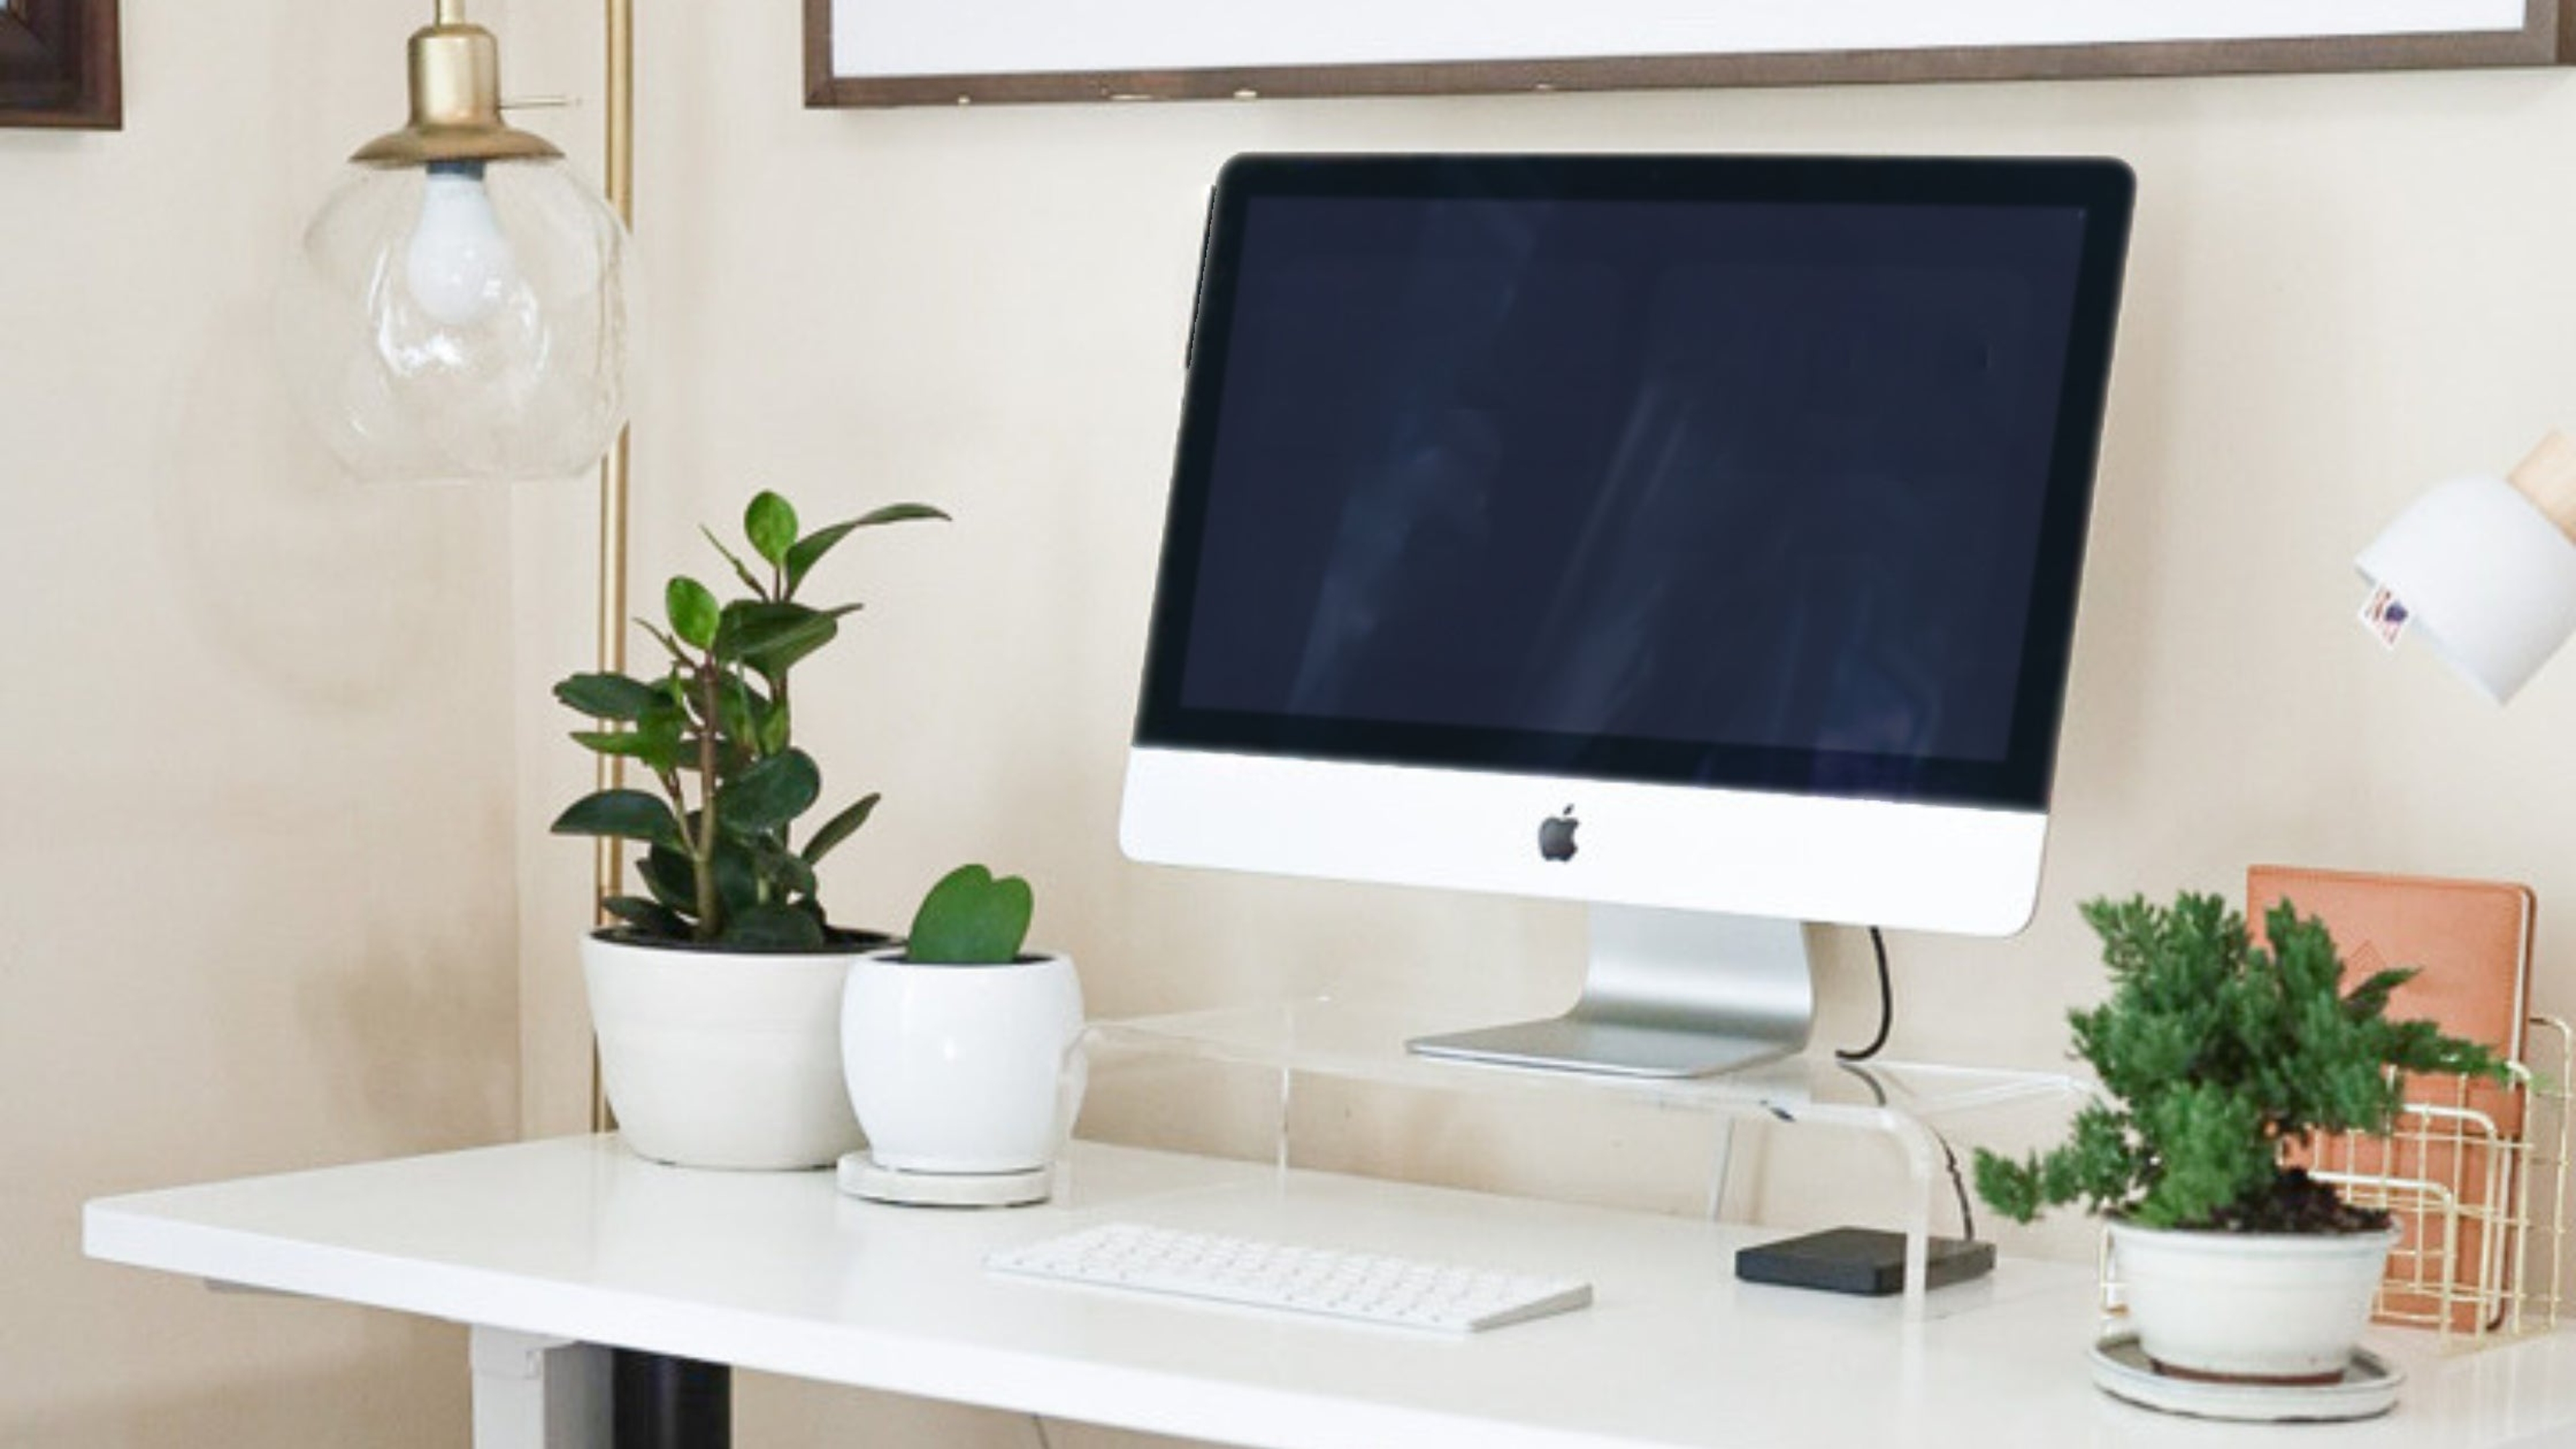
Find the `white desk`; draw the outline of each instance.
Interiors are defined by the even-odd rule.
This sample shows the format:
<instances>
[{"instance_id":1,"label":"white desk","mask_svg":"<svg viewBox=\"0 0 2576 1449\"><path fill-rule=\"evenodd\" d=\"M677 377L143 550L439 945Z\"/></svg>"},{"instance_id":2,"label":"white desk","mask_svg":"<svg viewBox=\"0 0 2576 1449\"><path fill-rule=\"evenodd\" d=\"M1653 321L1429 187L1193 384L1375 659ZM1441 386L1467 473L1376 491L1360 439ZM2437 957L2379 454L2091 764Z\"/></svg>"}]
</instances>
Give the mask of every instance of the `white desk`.
<instances>
[{"instance_id":1,"label":"white desk","mask_svg":"<svg viewBox=\"0 0 2576 1449\"><path fill-rule=\"evenodd\" d=\"M237 1284L366 1304L474 1324L479 1449L600 1443L596 1344L620 1346L881 1390L1244 1445L1608 1449L1612 1447L2182 1446L2186 1448L2576 1445L2576 1333L2441 1359L2424 1336L2383 1331L2372 1340L2410 1374L2393 1415L2326 1431L2230 1426L2170 1418L2111 1401L2089 1385L2083 1352L2093 1321L2090 1269L2008 1261L1991 1280L1936 1295L1930 1320L1908 1324L1894 1301L1843 1299L1734 1282L1731 1252L1756 1233L1681 1219L1556 1205L1076 1143L1068 1188L1043 1208L981 1213L894 1209L841 1198L828 1176L673 1171L638 1161L609 1138L575 1138L97 1200L85 1212L91 1257ZM979 1268L985 1251L1108 1216L1583 1275L1598 1289L1593 1309L1458 1341L993 1278Z\"/></svg>"}]
</instances>

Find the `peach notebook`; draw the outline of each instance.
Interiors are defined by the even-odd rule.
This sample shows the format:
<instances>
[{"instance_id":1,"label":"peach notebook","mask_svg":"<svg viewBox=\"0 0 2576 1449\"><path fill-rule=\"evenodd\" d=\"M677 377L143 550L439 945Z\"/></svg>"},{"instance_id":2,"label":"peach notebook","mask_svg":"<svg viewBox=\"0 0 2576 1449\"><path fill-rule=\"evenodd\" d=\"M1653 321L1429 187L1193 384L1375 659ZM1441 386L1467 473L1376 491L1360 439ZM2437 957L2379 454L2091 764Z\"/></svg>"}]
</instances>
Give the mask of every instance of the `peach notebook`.
<instances>
[{"instance_id":1,"label":"peach notebook","mask_svg":"<svg viewBox=\"0 0 2576 1449\"><path fill-rule=\"evenodd\" d=\"M2258 865L2248 871L2248 917L2258 940L2265 940L2262 917L2284 899L2301 915L2323 918L2345 964L2347 987L2390 965L2420 967L2419 974L2392 994L2391 1019L2432 1018L2451 1034L2487 1043L2509 1057L2520 1057L2536 905L2530 888L2514 884L2353 873ZM2438 1183L2460 1204L2458 1239L2447 1276L2442 1273L2444 1218L2437 1199L2401 1195L2391 1204L2407 1234L2393 1257L2380 1305L2381 1320L2429 1325L2440 1322L2445 1298L2452 1300L2451 1328L2469 1332L2501 1313L2510 1285L2510 1235L2488 1226L2511 1215L2516 1151L2523 1129L2523 1095L2488 1083L2416 1078L2409 1082L2408 1099L2445 1108L2441 1115L2405 1117L2392 1144L2352 1139L2317 1144L2311 1166Z\"/></svg>"}]
</instances>

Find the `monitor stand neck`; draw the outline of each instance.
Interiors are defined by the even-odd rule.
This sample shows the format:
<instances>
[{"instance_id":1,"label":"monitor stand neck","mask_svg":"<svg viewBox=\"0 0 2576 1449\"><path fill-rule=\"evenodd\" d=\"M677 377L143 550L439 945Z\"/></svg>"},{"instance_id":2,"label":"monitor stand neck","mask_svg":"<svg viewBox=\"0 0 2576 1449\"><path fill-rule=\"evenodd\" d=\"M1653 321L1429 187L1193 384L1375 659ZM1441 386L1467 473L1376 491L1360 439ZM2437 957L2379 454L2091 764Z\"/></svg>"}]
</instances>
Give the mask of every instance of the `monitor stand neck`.
<instances>
[{"instance_id":1,"label":"monitor stand neck","mask_svg":"<svg viewBox=\"0 0 2576 1449\"><path fill-rule=\"evenodd\" d=\"M1789 920L1627 907L1594 907L1590 914L1590 966L1580 999L1564 1016L1414 1040L1408 1048L1418 1054L1486 1063L1639 1077L1688 1078L1732 1071L1795 1053L1806 1047L1813 1024L1814 987L1801 923Z\"/></svg>"}]
</instances>

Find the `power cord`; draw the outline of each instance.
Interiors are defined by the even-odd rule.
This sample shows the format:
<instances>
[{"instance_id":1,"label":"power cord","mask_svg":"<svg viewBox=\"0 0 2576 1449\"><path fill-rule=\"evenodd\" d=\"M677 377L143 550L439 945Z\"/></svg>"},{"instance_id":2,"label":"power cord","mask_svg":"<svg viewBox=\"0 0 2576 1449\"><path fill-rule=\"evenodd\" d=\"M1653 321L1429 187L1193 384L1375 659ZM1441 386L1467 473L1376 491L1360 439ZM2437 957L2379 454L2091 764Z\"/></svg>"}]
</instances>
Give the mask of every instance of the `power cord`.
<instances>
[{"instance_id":1,"label":"power cord","mask_svg":"<svg viewBox=\"0 0 2576 1449\"><path fill-rule=\"evenodd\" d=\"M1962 1241L1970 1243L1978 1242L1970 1197L1959 1160L1950 1140L1936 1128L1925 1122L1926 1130L1930 1131L1943 1152L1947 1169L1958 1204L1962 1230ZM1880 1107L1888 1105L1886 1090L1872 1073L1852 1066L1847 1061L1844 1068L1864 1083Z\"/></svg>"},{"instance_id":2,"label":"power cord","mask_svg":"<svg viewBox=\"0 0 2576 1449\"><path fill-rule=\"evenodd\" d=\"M1867 1045L1857 1050L1837 1050L1834 1056L1845 1065L1866 1061L1876 1056L1884 1047L1892 1030L1893 998L1889 959L1882 931L1875 925L1867 929L1874 953L1882 1012L1876 1034ZM1931 1129L1941 1147L1958 1202L1964 1242L1977 1242L1971 1199L1955 1149L1937 1129ZM1882 1106L1886 1102L1884 1091L1863 1073Z\"/></svg>"},{"instance_id":3,"label":"power cord","mask_svg":"<svg viewBox=\"0 0 2576 1449\"><path fill-rule=\"evenodd\" d=\"M1976 1227L1971 1207L1971 1200L1957 1155L1947 1138L1936 1128L1932 1128L1933 1135L1942 1148L1959 1206L1963 1241L1971 1243L1978 1241Z\"/></svg>"},{"instance_id":4,"label":"power cord","mask_svg":"<svg viewBox=\"0 0 2576 1449\"><path fill-rule=\"evenodd\" d=\"M1881 1016L1876 1034L1866 1046L1857 1050L1836 1050L1835 1057L1845 1063L1855 1063L1868 1060L1876 1056L1886 1044L1892 1027L1893 999L1888 955L1881 930L1875 926L1870 926L1868 932L1875 956L1881 1008Z\"/></svg>"}]
</instances>

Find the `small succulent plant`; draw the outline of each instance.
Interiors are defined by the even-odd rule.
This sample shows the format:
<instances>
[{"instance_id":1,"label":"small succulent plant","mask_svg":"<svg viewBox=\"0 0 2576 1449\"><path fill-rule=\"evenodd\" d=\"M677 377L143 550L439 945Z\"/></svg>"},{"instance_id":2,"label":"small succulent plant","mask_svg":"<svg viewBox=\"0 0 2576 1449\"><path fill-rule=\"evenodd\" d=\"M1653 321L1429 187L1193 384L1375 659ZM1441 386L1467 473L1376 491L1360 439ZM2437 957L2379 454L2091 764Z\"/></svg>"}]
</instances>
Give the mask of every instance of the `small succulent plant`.
<instances>
[{"instance_id":1,"label":"small succulent plant","mask_svg":"<svg viewBox=\"0 0 2576 1449\"><path fill-rule=\"evenodd\" d=\"M914 964L969 966L1010 964L1020 960L1033 912L1033 890L1020 876L996 879L986 866L968 863L945 875L926 895L917 912L906 945L906 959Z\"/></svg>"}]
</instances>

